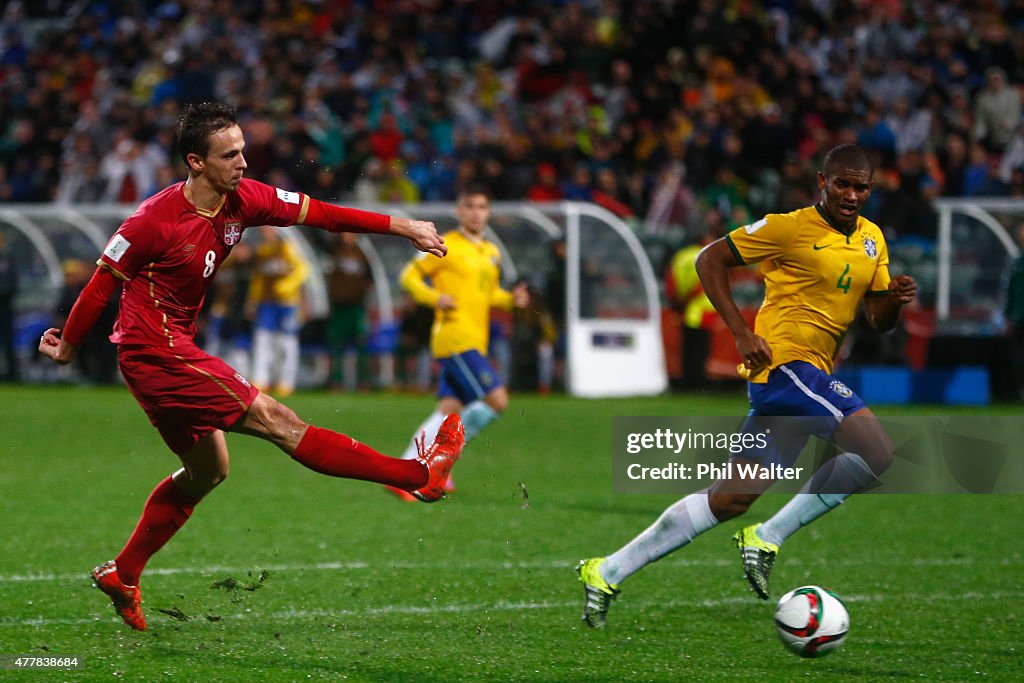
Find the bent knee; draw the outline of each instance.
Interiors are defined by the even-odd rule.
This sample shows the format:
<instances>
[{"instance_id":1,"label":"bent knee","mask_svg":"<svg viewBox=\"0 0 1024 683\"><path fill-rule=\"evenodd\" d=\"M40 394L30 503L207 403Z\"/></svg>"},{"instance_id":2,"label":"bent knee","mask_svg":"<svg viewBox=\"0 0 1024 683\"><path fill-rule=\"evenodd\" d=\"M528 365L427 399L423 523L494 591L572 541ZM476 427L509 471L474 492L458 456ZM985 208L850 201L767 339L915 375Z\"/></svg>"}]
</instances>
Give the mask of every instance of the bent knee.
<instances>
[{"instance_id":1,"label":"bent knee","mask_svg":"<svg viewBox=\"0 0 1024 683\"><path fill-rule=\"evenodd\" d=\"M210 490L218 486L226 480L229 474L229 470L227 467L223 467L212 474L209 479Z\"/></svg>"},{"instance_id":2,"label":"bent knee","mask_svg":"<svg viewBox=\"0 0 1024 683\"><path fill-rule=\"evenodd\" d=\"M222 483L228 477L228 469L226 465L212 470L198 470L194 468L185 467L185 479L176 478L176 484L187 493L198 498L204 497Z\"/></svg>"},{"instance_id":3,"label":"bent knee","mask_svg":"<svg viewBox=\"0 0 1024 683\"><path fill-rule=\"evenodd\" d=\"M502 389L487 396L484 400L486 404L499 414L504 413L508 406L509 400L507 391Z\"/></svg>"}]
</instances>

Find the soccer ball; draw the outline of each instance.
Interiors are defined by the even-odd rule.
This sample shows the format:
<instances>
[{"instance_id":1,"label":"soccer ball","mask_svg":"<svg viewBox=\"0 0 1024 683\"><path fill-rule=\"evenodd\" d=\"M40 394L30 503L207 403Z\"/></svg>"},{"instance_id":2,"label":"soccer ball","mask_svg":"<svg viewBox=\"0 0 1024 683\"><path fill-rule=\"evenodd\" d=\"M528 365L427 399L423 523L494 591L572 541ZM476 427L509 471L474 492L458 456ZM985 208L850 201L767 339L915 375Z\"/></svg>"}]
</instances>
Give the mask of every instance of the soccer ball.
<instances>
[{"instance_id":1,"label":"soccer ball","mask_svg":"<svg viewBox=\"0 0 1024 683\"><path fill-rule=\"evenodd\" d=\"M850 621L848 611L839 596L827 589L813 585L798 587L787 593L779 600L774 617L778 635L786 647L802 657L810 658L822 657L838 649L846 639Z\"/></svg>"}]
</instances>

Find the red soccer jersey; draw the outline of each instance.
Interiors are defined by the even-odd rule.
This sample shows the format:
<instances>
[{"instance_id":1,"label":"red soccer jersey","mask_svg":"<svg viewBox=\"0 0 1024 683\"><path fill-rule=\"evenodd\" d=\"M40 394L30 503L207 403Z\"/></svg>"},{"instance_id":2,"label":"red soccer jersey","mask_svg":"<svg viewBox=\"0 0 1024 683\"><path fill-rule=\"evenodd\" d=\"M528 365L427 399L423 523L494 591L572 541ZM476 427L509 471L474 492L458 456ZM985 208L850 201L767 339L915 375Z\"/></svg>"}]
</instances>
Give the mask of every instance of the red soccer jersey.
<instances>
[{"instance_id":1,"label":"red soccer jersey","mask_svg":"<svg viewBox=\"0 0 1024 683\"><path fill-rule=\"evenodd\" d=\"M309 198L300 193L284 191L250 179L243 179L237 190L229 193L216 211L199 210L184 197L184 183L175 184L145 201L120 227L111 239L98 262L124 281L119 315L110 340L117 344L151 345L169 348L192 342L196 329L196 320L213 277L247 227L262 225L288 226L296 223Z\"/></svg>"}]
</instances>

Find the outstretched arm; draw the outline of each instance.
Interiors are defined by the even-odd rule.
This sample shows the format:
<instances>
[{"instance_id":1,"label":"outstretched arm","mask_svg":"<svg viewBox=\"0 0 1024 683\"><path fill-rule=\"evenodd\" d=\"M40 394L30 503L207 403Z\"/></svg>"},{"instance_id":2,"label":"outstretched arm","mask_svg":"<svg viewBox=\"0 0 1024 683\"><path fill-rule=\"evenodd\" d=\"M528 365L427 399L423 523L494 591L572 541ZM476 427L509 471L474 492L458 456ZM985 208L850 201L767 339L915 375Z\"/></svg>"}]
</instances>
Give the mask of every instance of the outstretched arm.
<instances>
[{"instance_id":1,"label":"outstretched arm","mask_svg":"<svg viewBox=\"0 0 1024 683\"><path fill-rule=\"evenodd\" d=\"M111 295L116 289L119 283L116 277L106 268L100 267L94 273L92 277L77 299L68 317L63 334L59 328L50 328L41 337L38 350L59 364L68 364L74 359L78 346L80 346L89 330L94 326Z\"/></svg>"},{"instance_id":2,"label":"outstretched arm","mask_svg":"<svg viewBox=\"0 0 1024 683\"><path fill-rule=\"evenodd\" d=\"M754 333L747 324L733 299L728 276L728 269L740 264L725 238L720 238L703 249L698 256L695 265L702 286L708 298L732 333L741 359L748 369L754 369L771 363L772 357L771 349L766 340Z\"/></svg>"},{"instance_id":3,"label":"outstretched arm","mask_svg":"<svg viewBox=\"0 0 1024 683\"><path fill-rule=\"evenodd\" d=\"M876 296L870 296L864 299L865 313L869 324L875 331L884 333L893 329L898 321L902 307L915 299L917 289L915 280L911 276L901 275L890 280L888 288L888 295Z\"/></svg>"},{"instance_id":4,"label":"outstretched arm","mask_svg":"<svg viewBox=\"0 0 1024 683\"><path fill-rule=\"evenodd\" d=\"M350 232L391 234L408 239L419 250L442 258L447 252L447 248L433 223L392 216L329 204L309 197L305 213L299 216L299 223L328 230L334 232Z\"/></svg>"}]
</instances>

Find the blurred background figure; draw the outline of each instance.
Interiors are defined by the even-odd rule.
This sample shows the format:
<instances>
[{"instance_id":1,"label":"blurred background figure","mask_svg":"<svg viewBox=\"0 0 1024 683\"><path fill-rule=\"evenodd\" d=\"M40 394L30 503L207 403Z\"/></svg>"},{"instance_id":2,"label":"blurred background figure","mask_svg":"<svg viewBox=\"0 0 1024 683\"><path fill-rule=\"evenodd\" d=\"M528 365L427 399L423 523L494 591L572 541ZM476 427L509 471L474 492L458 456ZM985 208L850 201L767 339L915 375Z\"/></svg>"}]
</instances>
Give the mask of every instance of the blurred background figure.
<instances>
[{"instance_id":1,"label":"blurred background figure","mask_svg":"<svg viewBox=\"0 0 1024 683\"><path fill-rule=\"evenodd\" d=\"M261 241L254 254L247 306L254 328L252 382L262 391L272 391L282 397L294 392L299 363L299 333L303 296L302 287L308 276L308 267L291 242L283 238L275 227L266 226L260 229Z\"/></svg>"},{"instance_id":2,"label":"blurred background figure","mask_svg":"<svg viewBox=\"0 0 1024 683\"><path fill-rule=\"evenodd\" d=\"M72 374L78 372L79 378L90 383L104 385L115 383L118 379L116 346L109 340L118 311L120 288L109 300L96 324L91 328L79 353L77 367L69 365L58 368L59 373L67 372L61 379L72 379ZM53 317L53 324L63 328L74 304L93 273L95 267L85 260L69 259L62 263L64 283Z\"/></svg>"},{"instance_id":3,"label":"blurred background figure","mask_svg":"<svg viewBox=\"0 0 1024 683\"><path fill-rule=\"evenodd\" d=\"M144 145L122 130L116 143L100 160L98 172L105 188L102 200L108 202L136 203L150 196L158 189L158 169L167 162L167 152L154 145Z\"/></svg>"},{"instance_id":4,"label":"blurred background figure","mask_svg":"<svg viewBox=\"0 0 1024 683\"><path fill-rule=\"evenodd\" d=\"M562 190L558 183L558 172L556 167L547 161L537 164L536 171L536 180L526 191L526 199L537 202L556 201L563 198Z\"/></svg>"},{"instance_id":5,"label":"blurred background figure","mask_svg":"<svg viewBox=\"0 0 1024 683\"><path fill-rule=\"evenodd\" d=\"M250 267L253 257L252 243L243 232L243 238L233 249L219 270L211 294L208 298L208 313L204 334L204 349L207 353L221 357L244 374L249 374L252 344L252 327L246 311L251 276Z\"/></svg>"},{"instance_id":6,"label":"blurred background figure","mask_svg":"<svg viewBox=\"0 0 1024 683\"><path fill-rule=\"evenodd\" d=\"M0 233L0 351L4 364L2 377L5 381L14 382L18 380L18 375L14 345L15 320L14 300L18 290L18 275L13 251L8 244L2 231Z\"/></svg>"},{"instance_id":7,"label":"blurred background figure","mask_svg":"<svg viewBox=\"0 0 1024 683\"><path fill-rule=\"evenodd\" d=\"M1006 327L1011 347L1010 354L1013 377L1018 398L1024 399L1024 252L1014 261L1009 280L1005 310ZM1024 221L1018 225L1016 238L1019 245L1024 249Z\"/></svg>"},{"instance_id":8,"label":"blurred background figure","mask_svg":"<svg viewBox=\"0 0 1024 683\"><path fill-rule=\"evenodd\" d=\"M330 311L326 333L330 358L330 386L333 390L356 391L359 387L360 377L365 378L367 321L366 300L373 283L368 260L358 243L356 233L341 233L328 265L327 281Z\"/></svg>"},{"instance_id":9,"label":"blurred background figure","mask_svg":"<svg viewBox=\"0 0 1024 683\"><path fill-rule=\"evenodd\" d=\"M524 308L516 308L512 313L510 388L514 391L530 391L546 395L551 392L554 375L554 348L558 338L558 332L547 303L539 290L529 287L530 305Z\"/></svg>"},{"instance_id":10,"label":"blurred background figure","mask_svg":"<svg viewBox=\"0 0 1024 683\"><path fill-rule=\"evenodd\" d=\"M984 145L989 151L1000 153L1007 148L1021 119L1022 109L1021 97L1015 88L1008 84L1006 73L1001 67L993 66L986 69L985 75L986 85L977 94L974 106L974 126L972 132L973 138Z\"/></svg>"},{"instance_id":11,"label":"blurred background figure","mask_svg":"<svg viewBox=\"0 0 1024 683\"><path fill-rule=\"evenodd\" d=\"M550 318L554 327L554 341L552 345L551 374L549 389L560 388L564 385L566 351L567 347L566 328L566 241L560 237L552 242L544 278L543 298Z\"/></svg>"},{"instance_id":12,"label":"blurred background figure","mask_svg":"<svg viewBox=\"0 0 1024 683\"><path fill-rule=\"evenodd\" d=\"M703 248L718 237L710 230L705 232L694 241L680 248L672 257L666 275L666 296L676 315L675 319L679 321L682 335L682 357L681 364L682 376L678 383L680 388L686 390L697 390L705 388L707 383L705 367L710 350L711 330L716 313L702 287L695 268L696 259Z\"/></svg>"},{"instance_id":13,"label":"blurred background figure","mask_svg":"<svg viewBox=\"0 0 1024 683\"><path fill-rule=\"evenodd\" d=\"M407 292L403 293L397 351L400 380L405 388L418 393L425 393L431 390L433 382L433 358L430 351L430 338L434 315L434 309L417 303Z\"/></svg>"},{"instance_id":14,"label":"blurred background figure","mask_svg":"<svg viewBox=\"0 0 1024 683\"><path fill-rule=\"evenodd\" d=\"M644 231L650 234L664 234L683 229L691 222L696 208L696 201L693 193L685 182L686 167L680 163L668 163L660 171L651 196L649 209L643 223Z\"/></svg>"}]
</instances>

